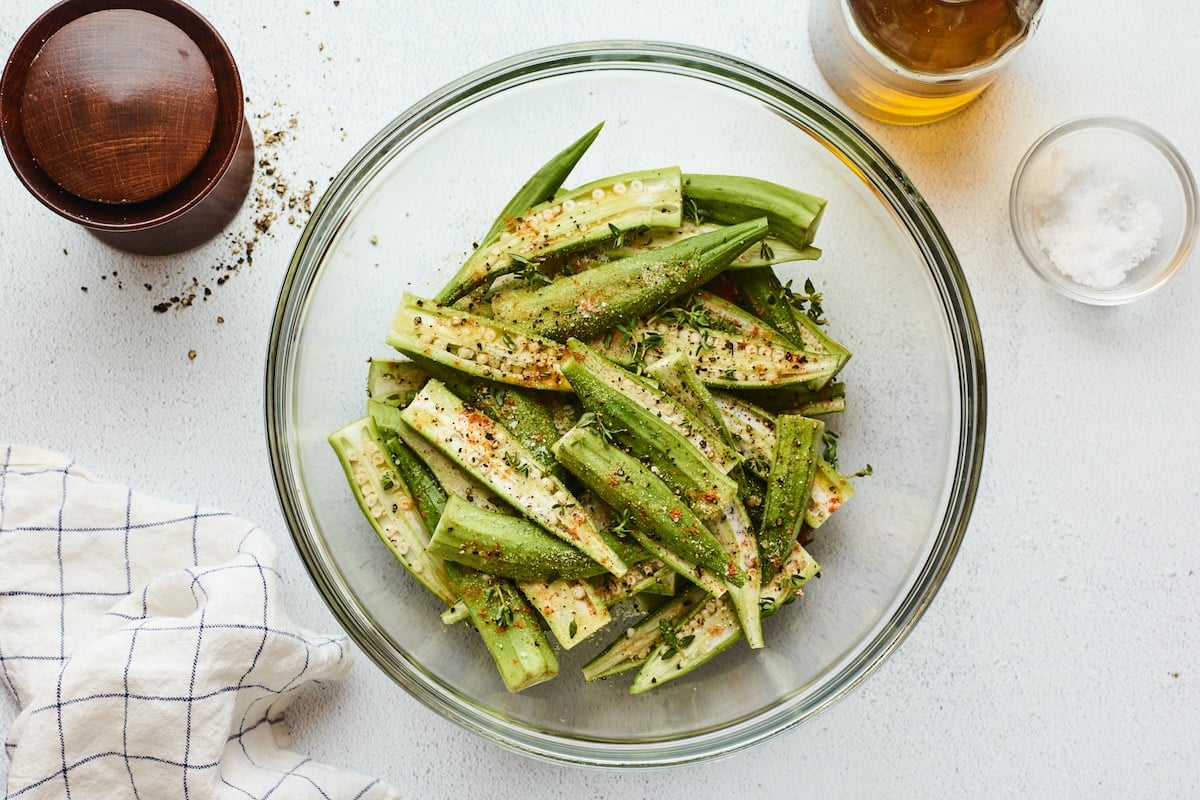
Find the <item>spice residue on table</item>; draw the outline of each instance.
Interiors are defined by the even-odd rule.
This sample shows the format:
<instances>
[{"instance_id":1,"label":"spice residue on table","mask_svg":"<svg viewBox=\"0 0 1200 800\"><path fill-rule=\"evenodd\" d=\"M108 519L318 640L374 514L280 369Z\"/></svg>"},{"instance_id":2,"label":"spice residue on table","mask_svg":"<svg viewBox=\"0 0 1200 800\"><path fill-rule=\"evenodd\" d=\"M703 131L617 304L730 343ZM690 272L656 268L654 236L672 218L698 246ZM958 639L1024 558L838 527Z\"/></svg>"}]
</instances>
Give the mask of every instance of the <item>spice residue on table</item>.
<instances>
[{"instance_id":1,"label":"spice residue on table","mask_svg":"<svg viewBox=\"0 0 1200 800\"><path fill-rule=\"evenodd\" d=\"M287 143L296 136L300 122L295 114L289 115L283 125L272 124L282 104L276 103L271 107L253 116L253 123L258 129L256 139L256 166L253 182L247 200L247 208L230 229L220 236L223 251L211 267L211 274L203 278L193 277L171 291L170 296L158 298L152 306L153 311L160 313L188 308L198 300L207 302L217 287L222 287L245 267L252 266L256 248L263 238L271 235L272 227L281 221L291 226L303 227L312 211L316 186L313 180L300 180L286 173L282 165ZM148 291L153 289L152 284L145 284Z\"/></svg>"}]
</instances>

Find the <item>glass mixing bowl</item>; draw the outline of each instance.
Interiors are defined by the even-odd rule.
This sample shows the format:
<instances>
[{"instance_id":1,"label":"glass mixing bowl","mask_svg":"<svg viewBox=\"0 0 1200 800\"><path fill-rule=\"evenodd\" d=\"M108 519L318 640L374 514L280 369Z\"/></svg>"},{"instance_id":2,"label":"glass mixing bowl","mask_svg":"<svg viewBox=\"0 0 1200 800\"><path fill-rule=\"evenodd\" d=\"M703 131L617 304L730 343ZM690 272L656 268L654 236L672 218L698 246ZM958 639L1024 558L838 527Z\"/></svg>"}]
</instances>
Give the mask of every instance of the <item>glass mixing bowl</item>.
<instances>
[{"instance_id":1,"label":"glass mixing bowl","mask_svg":"<svg viewBox=\"0 0 1200 800\"><path fill-rule=\"evenodd\" d=\"M902 171L858 127L805 90L760 68L717 53L668 44L606 42L577 44L525 54L470 74L412 106L364 147L330 185L302 236L281 291L270 344L266 381L268 441L279 497L296 545L328 606L364 653L422 703L478 734L529 755L598 766L660 766L716 757L757 743L810 718L855 687L906 637L941 585L964 535L979 479L985 428L985 374L979 328L960 265L934 215ZM454 271L515 189L551 154L603 119L606 128L573 173L572 183L643 167L679 164L685 171L759 176L824 196L830 201L817 239L823 258L780 268L784 279L811 278L822 293L831 332L855 353L844 372L849 409L828 424L838 432L843 469L873 464L874 475L857 480L857 494L821 531L810 549L824 569L800 600L765 622L766 648L755 652L739 644L696 671L644 695L630 696L624 679L585 684L578 670L604 643L560 653L559 677L515 695L506 692L485 649L466 625L443 626L437 601L398 567L362 517L325 437L363 414L366 358L391 355L383 339L402 292L433 295Z\"/></svg>"}]
</instances>

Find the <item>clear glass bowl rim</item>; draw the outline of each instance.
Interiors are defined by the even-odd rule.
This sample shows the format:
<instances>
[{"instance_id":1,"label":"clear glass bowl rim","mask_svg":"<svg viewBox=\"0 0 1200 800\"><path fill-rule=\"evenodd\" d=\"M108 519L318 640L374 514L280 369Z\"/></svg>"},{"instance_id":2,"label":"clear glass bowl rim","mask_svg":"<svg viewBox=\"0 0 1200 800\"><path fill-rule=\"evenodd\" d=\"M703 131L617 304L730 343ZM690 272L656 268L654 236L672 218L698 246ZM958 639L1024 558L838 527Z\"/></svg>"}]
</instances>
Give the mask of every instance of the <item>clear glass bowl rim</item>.
<instances>
[{"instance_id":1,"label":"clear glass bowl rim","mask_svg":"<svg viewBox=\"0 0 1200 800\"><path fill-rule=\"evenodd\" d=\"M1143 297L1161 288L1187 263L1200 231L1200 215L1195 178L1183 156L1165 136L1142 122L1125 117L1108 115L1088 115L1074 118L1058 124L1041 135L1026 151L1015 170L1009 197L1010 224L1022 256L1037 275L1064 296L1087 304L1106 306L1123 304ZM1179 243L1170 259L1153 279L1136 288L1120 287L1109 290L1092 289L1076 283L1044 263L1032 233L1026 229L1021 203L1021 193L1029 164L1048 147L1065 136L1082 130L1106 129L1124 132L1139 139L1156 150L1172 168L1179 180L1184 200L1184 231Z\"/></svg>"},{"instance_id":2,"label":"clear glass bowl rim","mask_svg":"<svg viewBox=\"0 0 1200 800\"><path fill-rule=\"evenodd\" d=\"M909 634L941 586L965 534L980 480L986 425L986 381L982 339L974 307L960 264L939 222L907 176L857 125L803 88L778 75L731 56L693 46L648 41L594 41L533 50L483 67L445 86L412 105L359 150L326 190L302 233L280 291L270 337L265 378L266 442L280 505L296 548L320 594L350 637L368 658L424 705L470 731L516 752L550 761L606 768L667 767L725 756L772 738L807 720L850 692L881 664ZM286 423L292 395L292 367L305 298L319 272L323 256L369 179L395 154L456 111L486 97L542 79L594 70L637 70L687 76L729 88L760 101L837 152L886 200L921 252L938 291L955 355L960 406L957 452L945 512L927 561L892 616L860 653L814 692L783 701L762 714L674 740L616 742L567 737L517 724L476 705L434 680L387 643L353 601L335 565L306 524L291 446L293 435Z\"/></svg>"}]
</instances>

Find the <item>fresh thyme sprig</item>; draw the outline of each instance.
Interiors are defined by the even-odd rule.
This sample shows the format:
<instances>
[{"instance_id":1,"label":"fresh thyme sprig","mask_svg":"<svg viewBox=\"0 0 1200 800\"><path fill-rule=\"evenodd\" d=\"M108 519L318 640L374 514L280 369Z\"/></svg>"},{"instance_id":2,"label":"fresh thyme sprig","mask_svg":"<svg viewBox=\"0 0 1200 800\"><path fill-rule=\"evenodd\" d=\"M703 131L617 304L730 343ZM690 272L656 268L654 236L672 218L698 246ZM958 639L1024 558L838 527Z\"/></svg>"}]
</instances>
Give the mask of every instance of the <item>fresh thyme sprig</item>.
<instances>
[{"instance_id":1,"label":"fresh thyme sprig","mask_svg":"<svg viewBox=\"0 0 1200 800\"><path fill-rule=\"evenodd\" d=\"M659 621L659 630L664 640L668 647L663 653L662 657L664 660L670 657L680 650L684 649L694 641L696 635L692 634L681 637L678 634L674 626L667 620L664 619Z\"/></svg>"}]
</instances>

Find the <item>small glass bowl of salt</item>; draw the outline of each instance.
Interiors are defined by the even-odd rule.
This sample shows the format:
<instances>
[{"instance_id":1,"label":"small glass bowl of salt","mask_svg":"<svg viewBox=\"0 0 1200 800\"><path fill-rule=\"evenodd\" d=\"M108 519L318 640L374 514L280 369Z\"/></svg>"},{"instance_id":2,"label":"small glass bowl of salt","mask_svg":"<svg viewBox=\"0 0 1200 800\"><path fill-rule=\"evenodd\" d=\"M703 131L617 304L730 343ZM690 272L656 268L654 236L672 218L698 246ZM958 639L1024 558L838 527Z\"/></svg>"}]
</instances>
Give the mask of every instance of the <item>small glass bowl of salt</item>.
<instances>
[{"instance_id":1,"label":"small glass bowl of salt","mask_svg":"<svg viewBox=\"0 0 1200 800\"><path fill-rule=\"evenodd\" d=\"M1198 236L1197 188L1191 172L1179 152L1159 134L1136 121L1112 117L1088 117L1066 122L1043 135L1028 151L1017 168L1010 196L1010 215L1018 246L1035 271L1066 297L1096 305L1114 305L1140 298L1162 286L1186 263Z\"/></svg>"}]
</instances>

